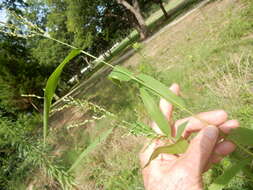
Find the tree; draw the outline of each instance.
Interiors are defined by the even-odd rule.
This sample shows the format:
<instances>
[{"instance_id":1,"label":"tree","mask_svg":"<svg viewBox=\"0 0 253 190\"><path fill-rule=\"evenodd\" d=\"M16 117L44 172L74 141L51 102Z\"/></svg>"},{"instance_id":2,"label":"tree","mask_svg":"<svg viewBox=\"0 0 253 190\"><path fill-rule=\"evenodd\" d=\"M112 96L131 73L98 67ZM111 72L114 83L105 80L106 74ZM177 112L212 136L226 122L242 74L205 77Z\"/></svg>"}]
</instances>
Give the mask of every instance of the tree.
<instances>
[{"instance_id":1,"label":"tree","mask_svg":"<svg viewBox=\"0 0 253 190\"><path fill-rule=\"evenodd\" d=\"M0 34L0 97L0 112L3 111L6 113L10 113L17 114L20 112L31 110L34 108L36 109L42 106L42 102L36 99L32 99L28 97L22 97L22 94L35 94L39 96L43 96L43 87L45 84L46 79L49 75L52 69L41 67L30 53L30 49L27 44L26 40L6 35Z\"/></svg>"},{"instance_id":2,"label":"tree","mask_svg":"<svg viewBox=\"0 0 253 190\"><path fill-rule=\"evenodd\" d=\"M22 97L21 94L36 94L42 97L43 93L42 89L46 79L49 74L50 69L39 66L37 61L31 54L31 46L32 42L28 42L27 40L14 36L8 35L4 33L0 33L0 115L1 112L6 114L17 115L21 112L26 111L30 111L37 106L42 103L36 100L37 99L33 100L28 97ZM25 10L28 6L28 4L21 0L8 0L1 4L1 9L8 9L14 12L19 15L25 15ZM7 15L8 17L6 22L13 24L18 25L16 18L11 15ZM2 31L8 32L9 29L3 27L1 30Z\"/></svg>"},{"instance_id":3,"label":"tree","mask_svg":"<svg viewBox=\"0 0 253 190\"><path fill-rule=\"evenodd\" d=\"M91 1L87 0L80 1L74 0L64 0L60 1L56 0L48 0L46 6L49 10L46 16L46 27L51 37L53 37L59 40L80 48L98 57L100 54L105 52L113 46L115 42L126 36L129 32L133 25L132 26L133 21L123 22L122 21L119 15L130 15L133 17L131 13L123 7L119 5L116 1L98 0ZM39 61L40 65L56 65L67 55L69 48L55 42L45 39L40 39L39 41L33 49L33 54ZM74 72L72 63L66 67L65 72L71 70L73 76L80 71L80 67L86 66L81 61L77 63L79 70L75 63L76 70ZM34 1L36 0L29 0Z\"/></svg>"},{"instance_id":4,"label":"tree","mask_svg":"<svg viewBox=\"0 0 253 190\"><path fill-rule=\"evenodd\" d=\"M141 39L145 39L148 35L148 31L147 26L145 22L144 17L142 15L138 1L139 0L132 0L131 3L126 0L117 0L118 3L122 5L132 13L135 17L138 22L137 26L136 24L136 29L139 31Z\"/></svg>"},{"instance_id":5,"label":"tree","mask_svg":"<svg viewBox=\"0 0 253 190\"><path fill-rule=\"evenodd\" d=\"M0 6L0 10L3 9L7 9L13 11L17 13L22 13L22 10L21 9L27 6L26 2L23 0L6 0L2 1Z\"/></svg>"},{"instance_id":6,"label":"tree","mask_svg":"<svg viewBox=\"0 0 253 190\"><path fill-rule=\"evenodd\" d=\"M163 4L163 1L161 0L152 0L156 3L159 4L160 7L166 19L170 18L169 17L169 16Z\"/></svg>"}]
</instances>

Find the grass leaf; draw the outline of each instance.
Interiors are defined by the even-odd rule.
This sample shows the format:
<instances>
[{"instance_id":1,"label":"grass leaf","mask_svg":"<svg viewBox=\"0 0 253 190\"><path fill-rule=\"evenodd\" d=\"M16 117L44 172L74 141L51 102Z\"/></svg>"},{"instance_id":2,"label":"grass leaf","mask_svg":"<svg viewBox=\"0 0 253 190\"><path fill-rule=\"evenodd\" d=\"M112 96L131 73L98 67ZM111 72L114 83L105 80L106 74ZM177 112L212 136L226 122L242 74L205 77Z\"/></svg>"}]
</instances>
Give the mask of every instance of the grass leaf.
<instances>
[{"instance_id":1,"label":"grass leaf","mask_svg":"<svg viewBox=\"0 0 253 190\"><path fill-rule=\"evenodd\" d=\"M149 138L154 138L158 136L151 127L141 122L138 121L132 124L130 129L130 133L136 136L145 136Z\"/></svg>"},{"instance_id":2,"label":"grass leaf","mask_svg":"<svg viewBox=\"0 0 253 190\"><path fill-rule=\"evenodd\" d=\"M154 93L162 97L175 106L181 109L186 110L186 106L182 98L181 98L175 94L171 91L170 91L168 87L159 81L150 76L149 76L145 74L140 74L136 77L140 80L144 82L146 87L147 87Z\"/></svg>"},{"instance_id":3,"label":"grass leaf","mask_svg":"<svg viewBox=\"0 0 253 190\"><path fill-rule=\"evenodd\" d=\"M253 130L248 128L243 127L240 127L233 129L227 137L227 139L231 140L242 145L249 146L253 146L253 139L252 141L253 134Z\"/></svg>"},{"instance_id":4,"label":"grass leaf","mask_svg":"<svg viewBox=\"0 0 253 190\"><path fill-rule=\"evenodd\" d=\"M159 155L160 154L164 153L167 154L180 154L185 153L185 152L187 149L189 144L188 143L185 139L180 139L179 141L174 144L169 145L165 146L158 147L152 154L148 162L144 167L144 168L148 166L152 160L156 159Z\"/></svg>"},{"instance_id":5,"label":"grass leaf","mask_svg":"<svg viewBox=\"0 0 253 190\"><path fill-rule=\"evenodd\" d=\"M48 122L50 109L53 97L55 93L56 88L59 80L59 78L65 65L71 60L78 55L81 51L76 49L74 50L72 50L69 54L63 61L55 70L50 76L47 82L44 94L44 106L43 125L43 131L44 141L44 145L45 147L48 127Z\"/></svg>"},{"instance_id":6,"label":"grass leaf","mask_svg":"<svg viewBox=\"0 0 253 190\"><path fill-rule=\"evenodd\" d=\"M108 136L112 133L113 129L114 128L110 128L110 129L106 131L103 133L92 142L88 147L83 150L83 151L76 160L73 165L72 165L68 171L71 172L77 167L78 167L79 163L80 165L82 161L85 157L88 154L92 151L101 143L105 140L106 140Z\"/></svg>"},{"instance_id":7,"label":"grass leaf","mask_svg":"<svg viewBox=\"0 0 253 190\"><path fill-rule=\"evenodd\" d=\"M128 75L130 75L132 76L134 74L127 69L123 67L119 66L115 66L112 72L110 73L108 77L109 79L113 79L121 81L125 81L126 82L131 80L131 79ZM129 74L127 75L125 74L123 73L125 73Z\"/></svg>"},{"instance_id":8,"label":"grass leaf","mask_svg":"<svg viewBox=\"0 0 253 190\"><path fill-rule=\"evenodd\" d=\"M169 126L169 124L167 120L163 114L162 113L158 106L155 102L152 96L150 96L149 92L144 88L140 88L140 95L143 101L145 108L146 106L147 111L149 114L152 120L154 120L160 129L166 136L171 137L171 130Z\"/></svg>"},{"instance_id":9,"label":"grass leaf","mask_svg":"<svg viewBox=\"0 0 253 190\"><path fill-rule=\"evenodd\" d=\"M210 186L208 189L211 190L221 190L230 182L233 177L249 163L249 160L243 160L235 163L229 168L226 170L225 170L223 174L217 178L216 179Z\"/></svg>"},{"instance_id":10,"label":"grass leaf","mask_svg":"<svg viewBox=\"0 0 253 190\"><path fill-rule=\"evenodd\" d=\"M176 140L174 141L178 141L181 137L189 121L187 121L178 126L176 136L174 139Z\"/></svg>"}]
</instances>

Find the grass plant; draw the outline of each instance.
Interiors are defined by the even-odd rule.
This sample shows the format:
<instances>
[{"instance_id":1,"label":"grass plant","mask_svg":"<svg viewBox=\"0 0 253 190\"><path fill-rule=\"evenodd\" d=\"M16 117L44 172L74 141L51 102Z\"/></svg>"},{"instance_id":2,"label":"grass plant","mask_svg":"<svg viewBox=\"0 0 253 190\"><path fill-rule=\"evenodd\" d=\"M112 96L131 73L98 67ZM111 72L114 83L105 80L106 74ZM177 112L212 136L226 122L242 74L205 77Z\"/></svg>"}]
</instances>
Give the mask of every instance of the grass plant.
<instances>
[{"instance_id":1,"label":"grass plant","mask_svg":"<svg viewBox=\"0 0 253 190\"><path fill-rule=\"evenodd\" d=\"M182 67L177 66L174 70L162 71L158 74L161 81L166 82L174 80L179 80L185 90L183 94L184 99L189 99L186 102L169 91L166 85L146 74L135 73L123 67L115 67L106 62L102 61L103 64L113 68L110 78L120 81L120 84L129 83L136 89L141 91L140 95L145 105L137 104L137 110L141 110L144 106L151 118L156 121L163 133L163 138L171 138L169 131L165 130L163 119L159 111L151 112L150 106L155 107L156 100L161 97L166 99L177 107L176 111L177 117L188 115L194 116L196 112L207 108L210 109L219 105L229 111L234 117L238 117L241 122L241 127L235 130L230 136L226 137L238 145L240 149L238 152L231 156L233 163L222 163L222 171L214 175L209 183L209 189L213 190L222 189L235 189L235 187L229 187L229 182L233 183L233 179L238 179L241 170L249 169L248 173L252 172L249 164L252 159L252 143L251 138L253 135L252 121L251 117L253 112L250 105L253 103L252 86L252 40L248 37L253 31L250 23L252 2L247 1L242 13L238 13L229 18L229 21L215 37L211 36L210 39L214 38L217 42L205 42L206 44L197 41L194 45L195 49L185 43L181 50L187 55L181 56L181 61L177 63ZM141 189L141 183L139 179L138 168L135 160L129 168L125 168L131 159L125 160L123 164L119 161L125 151L119 150L113 150L114 156L107 155L102 157L103 149L101 147L101 152L90 156L97 159L95 161L86 157L87 150L95 148L99 141L94 140L95 146L92 142L78 156L75 163L69 170L78 169L77 165L80 165L82 159L90 164L96 162L101 163L98 167L93 169L89 176L91 181L95 178L100 178L96 182L95 188L116 189L123 189L127 186L130 189ZM138 121L139 117L148 115L142 111L134 122L135 127L131 128L133 134L140 134L139 131L144 136L148 136L149 130L145 130L145 125ZM158 153L180 153L176 150L182 143L178 138L173 148L170 144L163 151L157 150ZM242 181L242 188L247 189L250 185L250 180L246 179ZM45 113L49 113L50 106L52 98L44 100L46 101L50 100ZM251 158L245 162L237 162L244 157ZM37 31L38 35L50 38L46 33L40 34L41 31ZM102 113L114 113L104 107ZM244 171L243 176L250 179L253 178ZM86 52L80 51L80 52L93 58L95 57ZM78 51L78 48L59 42L72 48ZM55 178L62 179L60 176L49 174ZM127 106L119 108L127 112ZM126 132L122 129L118 138L122 137L122 131ZM184 143L183 147L184 151L188 144ZM113 171L114 168L120 167L118 171ZM44 137L46 136L47 130L44 130ZM179 78L172 78L178 74ZM126 121L127 126L132 123ZM113 168L106 168L111 164ZM120 149L120 143L116 148ZM104 118L98 121L103 122ZM146 51L144 47L141 51ZM226 164L230 166L226 168ZM216 176L220 176L215 180ZM110 176L111 173L115 174ZM132 112L126 114L132 114ZM199 118L203 122L207 123Z\"/></svg>"}]
</instances>

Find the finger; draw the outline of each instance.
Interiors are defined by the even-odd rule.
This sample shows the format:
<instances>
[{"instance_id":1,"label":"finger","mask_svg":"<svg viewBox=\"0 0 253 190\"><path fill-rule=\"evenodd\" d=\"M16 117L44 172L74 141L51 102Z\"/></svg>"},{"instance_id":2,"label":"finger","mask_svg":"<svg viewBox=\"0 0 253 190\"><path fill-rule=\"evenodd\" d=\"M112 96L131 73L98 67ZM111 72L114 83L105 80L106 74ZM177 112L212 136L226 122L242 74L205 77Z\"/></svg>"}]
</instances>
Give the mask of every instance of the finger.
<instances>
[{"instance_id":1,"label":"finger","mask_svg":"<svg viewBox=\"0 0 253 190\"><path fill-rule=\"evenodd\" d=\"M236 128L239 127L239 122L236 120L230 120L228 121L227 121L221 125L220 124L219 129L225 134L229 134L229 133L231 130ZM224 138L223 134L222 136L219 137L219 140L225 139Z\"/></svg>"},{"instance_id":2,"label":"finger","mask_svg":"<svg viewBox=\"0 0 253 190\"><path fill-rule=\"evenodd\" d=\"M203 128L191 142L187 151L182 160L183 164L189 169L196 175L201 175L204 170L206 167L213 152L213 150L215 146L219 135L219 131L217 127L213 126L208 126L204 128Z\"/></svg>"},{"instance_id":3,"label":"finger","mask_svg":"<svg viewBox=\"0 0 253 190\"><path fill-rule=\"evenodd\" d=\"M190 134L194 132L197 132L206 127L207 123L210 125L214 125L217 126L223 124L227 119L227 113L223 110L216 110L214 111L204 112L200 113L194 117L193 116L176 121L175 126L176 131L178 127L178 126L187 121L188 121L188 123L183 134L184 139L185 138L189 137ZM206 122L203 122L204 121Z\"/></svg>"},{"instance_id":4,"label":"finger","mask_svg":"<svg viewBox=\"0 0 253 190\"><path fill-rule=\"evenodd\" d=\"M214 153L211 157L209 163L206 168L205 171L209 170L213 164L217 164L218 163L226 156L233 152L236 148L235 144L234 144L230 141L224 141L216 145L215 150L214 148ZM239 127L239 122L236 120L231 120L227 121L221 125L219 127L222 132L226 134L228 134L231 130L232 129Z\"/></svg>"},{"instance_id":5,"label":"finger","mask_svg":"<svg viewBox=\"0 0 253 190\"><path fill-rule=\"evenodd\" d=\"M211 157L210 162L213 163L219 163L224 157L228 155L234 151L235 151L236 147L232 142L228 141L224 141L216 145L216 147L214 149L214 153Z\"/></svg>"},{"instance_id":6,"label":"finger","mask_svg":"<svg viewBox=\"0 0 253 190\"><path fill-rule=\"evenodd\" d=\"M171 121L173 109L172 103L171 105L169 102L162 98L160 101L160 108L162 112L168 121ZM168 89L170 90L177 95L179 94L180 90L179 85L177 84L172 84L170 88ZM152 128L157 134L162 135L163 133L160 129L155 122L151 125L152 127Z\"/></svg>"},{"instance_id":7,"label":"finger","mask_svg":"<svg viewBox=\"0 0 253 190\"><path fill-rule=\"evenodd\" d=\"M160 108L162 112L166 118L166 119L170 121L172 117L172 115L173 107L171 103L170 103L166 100L162 98L160 101ZM172 84L172 86L168 89L171 90L174 94L179 95L180 89L178 84Z\"/></svg>"},{"instance_id":8,"label":"finger","mask_svg":"<svg viewBox=\"0 0 253 190\"><path fill-rule=\"evenodd\" d=\"M223 133L228 134L231 130L239 127L239 122L236 120L229 120L227 121L221 125L220 124L219 128Z\"/></svg>"},{"instance_id":9,"label":"finger","mask_svg":"<svg viewBox=\"0 0 253 190\"><path fill-rule=\"evenodd\" d=\"M234 151L235 151L236 147L232 142L228 141L223 141L225 142L222 142L216 145L215 149L214 147L214 152L210 159L208 164L207 165L205 169L205 171L207 171L211 168L213 164L217 164L218 163L226 156L227 156Z\"/></svg>"}]
</instances>

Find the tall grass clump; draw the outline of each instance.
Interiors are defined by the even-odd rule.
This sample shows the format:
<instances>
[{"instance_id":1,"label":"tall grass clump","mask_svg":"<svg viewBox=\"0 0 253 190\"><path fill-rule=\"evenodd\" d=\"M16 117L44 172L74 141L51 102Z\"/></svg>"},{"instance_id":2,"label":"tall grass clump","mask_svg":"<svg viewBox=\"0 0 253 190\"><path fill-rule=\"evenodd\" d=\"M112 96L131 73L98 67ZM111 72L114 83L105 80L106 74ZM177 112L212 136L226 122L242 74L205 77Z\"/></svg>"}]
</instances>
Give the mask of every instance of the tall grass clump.
<instances>
[{"instance_id":1,"label":"tall grass clump","mask_svg":"<svg viewBox=\"0 0 253 190\"><path fill-rule=\"evenodd\" d=\"M11 120L1 115L0 124L0 151L1 157L0 161L1 165L0 172L0 188L4 190L10 187L15 187L16 182L22 182L27 176L27 171L31 171L35 163L31 164L28 160L33 159L34 155L34 151L33 148L37 148L36 140L36 128L39 123L39 116L32 117L27 115L21 115L15 120Z\"/></svg>"}]
</instances>

